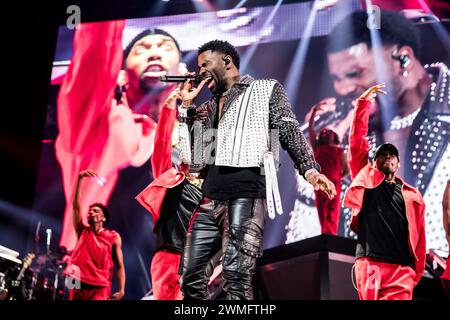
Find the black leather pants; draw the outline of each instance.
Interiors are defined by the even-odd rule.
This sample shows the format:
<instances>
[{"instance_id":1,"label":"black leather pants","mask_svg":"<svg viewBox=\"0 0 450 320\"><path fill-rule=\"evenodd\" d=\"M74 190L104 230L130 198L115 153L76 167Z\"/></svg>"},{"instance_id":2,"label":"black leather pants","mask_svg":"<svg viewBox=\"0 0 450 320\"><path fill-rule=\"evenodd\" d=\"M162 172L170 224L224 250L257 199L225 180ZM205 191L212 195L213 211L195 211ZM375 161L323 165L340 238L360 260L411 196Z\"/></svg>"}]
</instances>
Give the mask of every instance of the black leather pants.
<instances>
[{"instance_id":1,"label":"black leather pants","mask_svg":"<svg viewBox=\"0 0 450 320\"><path fill-rule=\"evenodd\" d=\"M252 279L256 266L256 260L261 254L265 209L266 211L265 199L242 198L225 201L216 201L204 198L191 220L186 239L183 256L183 261L181 277L181 287L186 299L208 299L207 286L209 276L208 267L209 262L223 246L223 270L224 288L227 294L227 299L233 300L248 299L253 299Z\"/></svg>"}]
</instances>

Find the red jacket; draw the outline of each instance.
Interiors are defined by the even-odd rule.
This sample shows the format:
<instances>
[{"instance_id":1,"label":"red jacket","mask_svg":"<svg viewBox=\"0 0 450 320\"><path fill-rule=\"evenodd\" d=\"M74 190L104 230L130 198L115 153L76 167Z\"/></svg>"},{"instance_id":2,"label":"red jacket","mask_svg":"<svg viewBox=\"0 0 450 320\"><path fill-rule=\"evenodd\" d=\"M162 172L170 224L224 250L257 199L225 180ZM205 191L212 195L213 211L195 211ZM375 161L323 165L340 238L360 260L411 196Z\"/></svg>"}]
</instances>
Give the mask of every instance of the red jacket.
<instances>
[{"instance_id":1,"label":"red jacket","mask_svg":"<svg viewBox=\"0 0 450 320\"><path fill-rule=\"evenodd\" d=\"M161 111L155 137L154 152L151 161L154 180L136 197L136 200L151 213L155 227L160 215L160 210L168 188L172 188L180 184L185 178L185 173L172 167L172 162L171 158L172 152L172 135L174 127L176 115L176 110L163 107Z\"/></svg>"},{"instance_id":2,"label":"red jacket","mask_svg":"<svg viewBox=\"0 0 450 320\"><path fill-rule=\"evenodd\" d=\"M372 189L381 184L384 179L384 174L369 163L368 155L369 147L367 139L370 101L364 100L358 100L355 114L350 132L348 158L353 180L344 198L344 206L352 209L352 216L350 226L353 231L358 233L358 215L361 210L363 203L364 192L366 188ZM412 186L406 183L401 178L395 177L403 182L402 193L405 203L409 234L409 247L415 259L415 267L416 275L414 280L416 284L420 279L425 267L426 246L424 216L425 204L419 191Z\"/></svg>"}]
</instances>

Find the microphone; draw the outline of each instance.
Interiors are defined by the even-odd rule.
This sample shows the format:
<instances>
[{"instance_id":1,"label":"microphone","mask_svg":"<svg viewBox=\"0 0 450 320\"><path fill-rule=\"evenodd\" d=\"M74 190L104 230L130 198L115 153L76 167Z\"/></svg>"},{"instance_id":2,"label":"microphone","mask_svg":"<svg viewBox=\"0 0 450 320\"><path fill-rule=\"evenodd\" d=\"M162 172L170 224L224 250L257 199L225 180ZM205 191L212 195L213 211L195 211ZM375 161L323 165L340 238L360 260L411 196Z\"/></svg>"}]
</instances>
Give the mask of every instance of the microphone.
<instances>
[{"instance_id":1,"label":"microphone","mask_svg":"<svg viewBox=\"0 0 450 320\"><path fill-rule=\"evenodd\" d=\"M160 81L163 82L172 82L179 83L184 82L189 79L190 80L194 82L195 84L199 84L202 80L202 78L201 76L196 74L197 75L178 76L172 75L168 75L160 76Z\"/></svg>"}]
</instances>

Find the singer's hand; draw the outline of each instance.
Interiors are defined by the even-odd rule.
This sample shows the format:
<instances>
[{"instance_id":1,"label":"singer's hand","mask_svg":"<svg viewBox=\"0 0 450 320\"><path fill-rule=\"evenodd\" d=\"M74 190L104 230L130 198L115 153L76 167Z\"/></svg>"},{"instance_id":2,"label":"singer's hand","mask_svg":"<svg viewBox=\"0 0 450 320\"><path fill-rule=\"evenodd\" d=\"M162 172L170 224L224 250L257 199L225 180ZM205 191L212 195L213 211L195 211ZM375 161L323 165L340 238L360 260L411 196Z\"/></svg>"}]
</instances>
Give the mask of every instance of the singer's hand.
<instances>
[{"instance_id":1,"label":"singer's hand","mask_svg":"<svg viewBox=\"0 0 450 320\"><path fill-rule=\"evenodd\" d=\"M312 173L308 175L307 180L314 188L315 191L321 190L325 192L331 201L337 194L336 189L334 183L329 180L325 175L318 173Z\"/></svg>"},{"instance_id":2,"label":"singer's hand","mask_svg":"<svg viewBox=\"0 0 450 320\"><path fill-rule=\"evenodd\" d=\"M206 78L201 81L199 85L195 88L192 83L189 79L187 80L181 85L180 90L180 94L183 106L184 105L189 105L193 104L194 101L205 84L211 80L211 78ZM187 73L185 74L186 76L191 75L195 75L195 73L190 72L192 73Z\"/></svg>"}]
</instances>

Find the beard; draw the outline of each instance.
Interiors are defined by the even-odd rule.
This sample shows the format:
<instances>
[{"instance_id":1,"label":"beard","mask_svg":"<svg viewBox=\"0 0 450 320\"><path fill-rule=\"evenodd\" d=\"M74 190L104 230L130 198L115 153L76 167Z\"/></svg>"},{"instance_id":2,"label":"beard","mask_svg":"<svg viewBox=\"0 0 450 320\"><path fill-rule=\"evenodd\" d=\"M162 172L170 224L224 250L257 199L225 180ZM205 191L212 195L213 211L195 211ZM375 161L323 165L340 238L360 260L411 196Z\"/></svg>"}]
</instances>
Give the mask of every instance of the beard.
<instances>
[{"instance_id":1,"label":"beard","mask_svg":"<svg viewBox=\"0 0 450 320\"><path fill-rule=\"evenodd\" d=\"M391 174L395 174L398 168L397 166L397 168L390 166L391 165L386 166L383 164L380 170L382 172L386 175Z\"/></svg>"},{"instance_id":2,"label":"beard","mask_svg":"<svg viewBox=\"0 0 450 320\"><path fill-rule=\"evenodd\" d=\"M392 169L388 167L383 167L381 171L385 174L391 174L395 173L395 170Z\"/></svg>"},{"instance_id":3,"label":"beard","mask_svg":"<svg viewBox=\"0 0 450 320\"><path fill-rule=\"evenodd\" d=\"M214 80L215 81L215 85L213 90L212 92L214 95L219 94L221 94L226 91L225 86L225 82L223 81L217 80L218 81Z\"/></svg>"},{"instance_id":4,"label":"beard","mask_svg":"<svg viewBox=\"0 0 450 320\"><path fill-rule=\"evenodd\" d=\"M102 218L101 218L97 216L98 217L88 217L88 223L89 225L93 225L97 223L102 222Z\"/></svg>"},{"instance_id":5,"label":"beard","mask_svg":"<svg viewBox=\"0 0 450 320\"><path fill-rule=\"evenodd\" d=\"M91 225L92 225L98 222L98 219L96 219L92 217L93 218L88 218L88 224Z\"/></svg>"}]
</instances>

